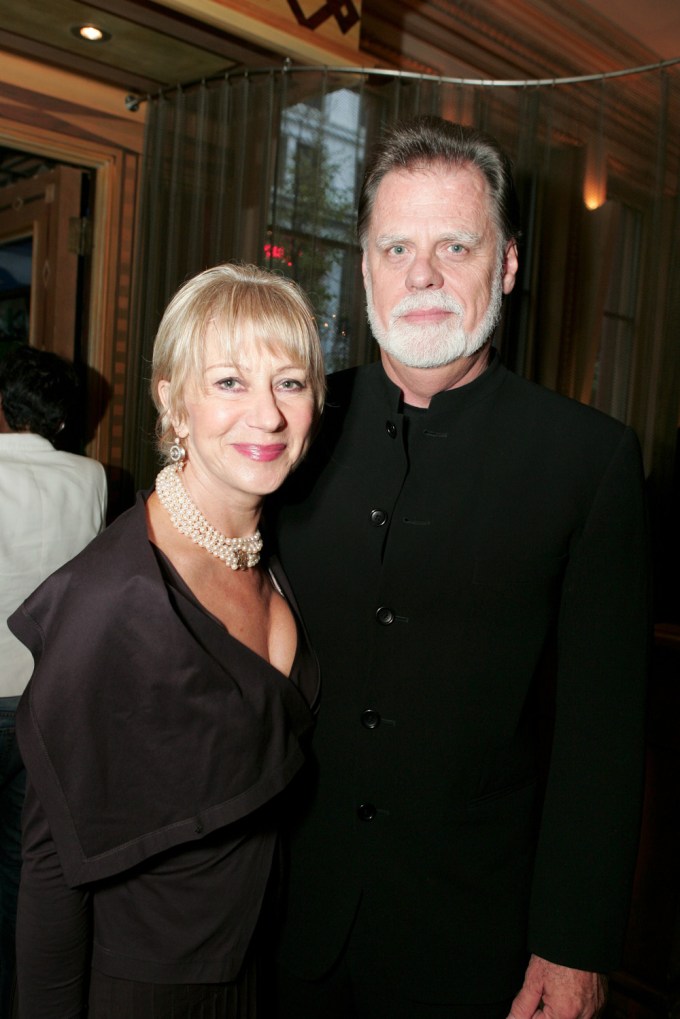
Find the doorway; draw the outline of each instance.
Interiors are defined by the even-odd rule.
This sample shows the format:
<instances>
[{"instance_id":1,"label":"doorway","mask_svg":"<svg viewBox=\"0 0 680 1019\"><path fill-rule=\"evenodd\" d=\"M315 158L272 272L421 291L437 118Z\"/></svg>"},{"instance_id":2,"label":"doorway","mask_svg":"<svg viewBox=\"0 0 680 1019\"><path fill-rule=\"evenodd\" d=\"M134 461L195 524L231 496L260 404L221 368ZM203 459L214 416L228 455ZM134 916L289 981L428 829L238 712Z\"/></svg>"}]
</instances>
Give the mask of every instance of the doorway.
<instances>
[{"instance_id":1,"label":"doorway","mask_svg":"<svg viewBox=\"0 0 680 1019\"><path fill-rule=\"evenodd\" d=\"M94 173L83 168L35 159L28 154L3 150L3 167L13 164L12 182L0 187L0 358L17 343L27 343L40 349L53 352L74 363L81 382L80 411L60 437L59 447L82 453L90 438L87 425L92 418L87 363L87 299L89 283L91 221L89 210Z\"/></svg>"},{"instance_id":2,"label":"doorway","mask_svg":"<svg viewBox=\"0 0 680 1019\"><path fill-rule=\"evenodd\" d=\"M2 296L0 300L0 339L4 344L22 340L42 349L50 350L70 360L76 360L80 345L77 331L83 320L79 297L84 288L84 257L87 247L87 217L81 214L89 180L88 172L72 166L57 165L35 176L0 188L0 265L3 271Z\"/></svg>"}]
</instances>

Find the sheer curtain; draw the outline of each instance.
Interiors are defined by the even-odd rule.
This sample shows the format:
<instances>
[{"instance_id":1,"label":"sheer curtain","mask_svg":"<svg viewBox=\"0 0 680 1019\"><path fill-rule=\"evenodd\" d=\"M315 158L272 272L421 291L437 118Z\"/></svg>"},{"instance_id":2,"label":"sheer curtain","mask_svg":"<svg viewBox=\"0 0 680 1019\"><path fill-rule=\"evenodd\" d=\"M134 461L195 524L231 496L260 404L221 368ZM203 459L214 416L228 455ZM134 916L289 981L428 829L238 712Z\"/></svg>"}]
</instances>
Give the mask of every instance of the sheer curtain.
<instances>
[{"instance_id":1,"label":"sheer curtain","mask_svg":"<svg viewBox=\"0 0 680 1019\"><path fill-rule=\"evenodd\" d=\"M680 291L678 287L680 73L677 66L660 66L631 74L552 83L470 83L395 72L287 67L234 75L149 97L136 268L130 365L138 380L126 418L127 460L138 484L150 483L157 468L151 440L154 416L147 394L148 361L161 310L182 280L205 267L226 260L256 262L298 279L314 302L329 370L376 357L366 323L354 217L366 152L385 126L414 114L433 113L483 128L498 138L513 160L522 209L521 275L496 339L506 361L517 372L632 423L642 442L648 471L659 491L669 484L680 399Z\"/></svg>"}]
</instances>

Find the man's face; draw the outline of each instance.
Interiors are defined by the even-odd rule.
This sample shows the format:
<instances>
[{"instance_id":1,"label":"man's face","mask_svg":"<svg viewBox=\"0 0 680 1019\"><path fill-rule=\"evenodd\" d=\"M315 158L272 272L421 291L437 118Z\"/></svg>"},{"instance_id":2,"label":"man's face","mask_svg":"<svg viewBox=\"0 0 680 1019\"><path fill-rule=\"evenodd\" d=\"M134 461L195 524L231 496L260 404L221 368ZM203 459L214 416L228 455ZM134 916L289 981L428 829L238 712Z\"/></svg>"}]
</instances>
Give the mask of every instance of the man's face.
<instances>
[{"instance_id":1,"label":"man's face","mask_svg":"<svg viewBox=\"0 0 680 1019\"><path fill-rule=\"evenodd\" d=\"M368 314L374 336L386 353L403 364L419 368L439 367L476 352L490 339L500 315L502 294L512 290L517 269L517 252L513 241L504 249L492 213L492 205L485 176L474 165L453 170L439 164L423 170L388 172L378 188L369 227L362 264L367 297Z\"/></svg>"}]
</instances>

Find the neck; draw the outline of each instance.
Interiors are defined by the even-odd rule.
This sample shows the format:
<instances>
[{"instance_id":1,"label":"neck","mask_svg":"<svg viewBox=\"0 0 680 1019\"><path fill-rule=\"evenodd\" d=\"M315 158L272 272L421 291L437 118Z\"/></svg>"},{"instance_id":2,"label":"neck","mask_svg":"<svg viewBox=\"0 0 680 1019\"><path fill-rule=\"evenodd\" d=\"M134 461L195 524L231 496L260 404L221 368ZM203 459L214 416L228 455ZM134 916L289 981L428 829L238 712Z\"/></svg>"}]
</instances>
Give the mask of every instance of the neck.
<instances>
[{"instance_id":1,"label":"neck","mask_svg":"<svg viewBox=\"0 0 680 1019\"><path fill-rule=\"evenodd\" d=\"M10 434L12 431L9 426L6 419L0 402L0 434Z\"/></svg>"},{"instance_id":2,"label":"neck","mask_svg":"<svg viewBox=\"0 0 680 1019\"><path fill-rule=\"evenodd\" d=\"M232 490L225 492L216 491L214 485L205 482L202 475L195 470L190 461L185 464L181 474L183 486L189 497L214 527L227 536L240 536L252 534L257 530L262 510L263 500L258 497L249 498L245 493L240 497Z\"/></svg>"},{"instance_id":3,"label":"neck","mask_svg":"<svg viewBox=\"0 0 680 1019\"><path fill-rule=\"evenodd\" d=\"M415 368L407 366L397 361L384 351L380 351L383 367L389 379L401 389L404 402L411 406L427 408L432 398L439 393L467 385L482 374L488 365L490 350L490 341L473 355L460 358L449 364L436 368Z\"/></svg>"},{"instance_id":4,"label":"neck","mask_svg":"<svg viewBox=\"0 0 680 1019\"><path fill-rule=\"evenodd\" d=\"M263 544L259 532L237 536L223 533L207 518L192 499L182 481L182 468L178 465L172 464L165 467L156 478L155 493L159 502L167 512L174 527L183 535L235 571L246 570L258 565Z\"/></svg>"}]
</instances>

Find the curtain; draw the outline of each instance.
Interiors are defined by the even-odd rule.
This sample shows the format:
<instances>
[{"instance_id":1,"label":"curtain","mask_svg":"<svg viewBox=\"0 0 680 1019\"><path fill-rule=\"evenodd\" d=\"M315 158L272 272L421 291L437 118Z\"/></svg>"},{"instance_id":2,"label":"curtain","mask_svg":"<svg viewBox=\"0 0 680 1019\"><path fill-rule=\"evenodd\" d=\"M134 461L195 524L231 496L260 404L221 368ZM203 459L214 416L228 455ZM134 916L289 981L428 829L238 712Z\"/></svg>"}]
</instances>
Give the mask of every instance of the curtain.
<instances>
[{"instance_id":1,"label":"curtain","mask_svg":"<svg viewBox=\"0 0 680 1019\"><path fill-rule=\"evenodd\" d=\"M315 308L329 370L372 360L377 354L366 325L359 252L355 239L355 213L366 153L386 125L415 114L434 113L485 129L497 138L513 160L522 211L521 270L515 292L508 301L496 341L507 364L520 374L617 416L635 427L642 442L648 474L661 493L670 483L680 401L679 183L680 74L675 66L661 66L636 73L554 83L473 83L394 72L286 67L233 75L149 97L148 104L129 364L135 379L126 419L127 465L139 486L150 483L158 467L152 444L154 414L148 396L148 367L155 330L165 305L183 280L207 266L229 260L254 262L295 278L308 292Z\"/></svg>"}]
</instances>

